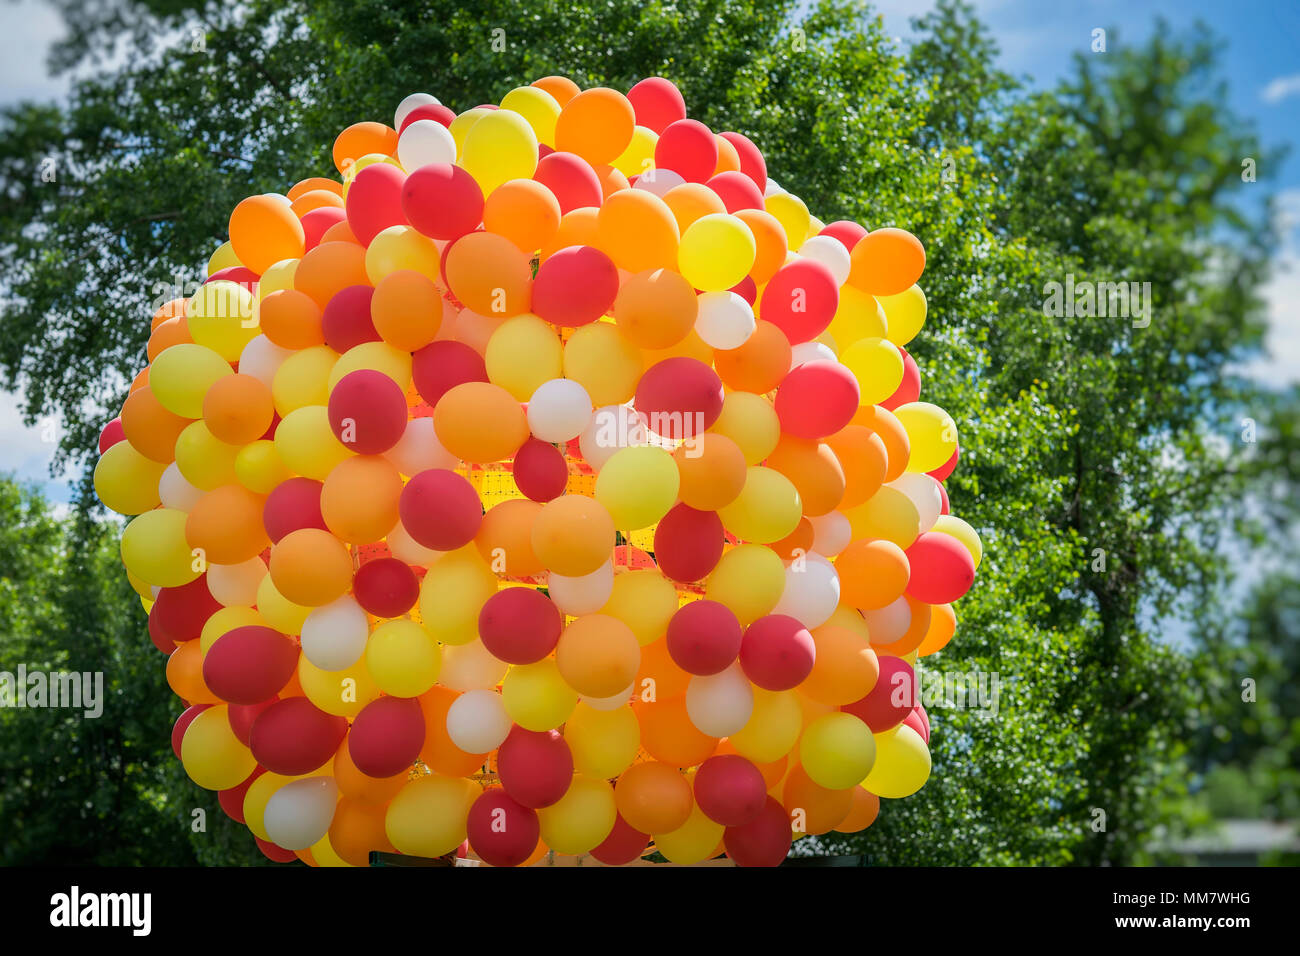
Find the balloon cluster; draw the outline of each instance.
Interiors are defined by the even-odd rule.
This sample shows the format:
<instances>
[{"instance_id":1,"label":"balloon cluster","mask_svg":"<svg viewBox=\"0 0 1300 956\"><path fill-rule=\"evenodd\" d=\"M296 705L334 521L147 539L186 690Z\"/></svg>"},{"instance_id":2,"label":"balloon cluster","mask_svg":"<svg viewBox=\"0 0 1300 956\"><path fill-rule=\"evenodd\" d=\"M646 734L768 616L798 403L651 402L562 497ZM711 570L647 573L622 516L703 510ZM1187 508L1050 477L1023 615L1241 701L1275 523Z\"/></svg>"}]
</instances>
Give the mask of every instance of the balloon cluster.
<instances>
[{"instance_id":1,"label":"balloon cluster","mask_svg":"<svg viewBox=\"0 0 1300 956\"><path fill-rule=\"evenodd\" d=\"M905 230L823 222L767 175L763 155L748 138L689 119L679 90L661 77L641 81L626 94L550 77L458 114L422 92L405 98L390 125L362 121L341 132L332 149L340 179L314 178L241 201L195 295L165 303L154 316L146 367L102 435L94 485L106 506L129 517L120 550L174 691L186 704L171 738L185 769L277 861L364 865L371 849L429 856L470 853L494 867L531 863L550 850L622 865L654 850L682 865L725 854L741 866L779 864L798 836L869 827L882 799L910 796L930 775L929 719L916 694L915 659L942 649L956 626L951 604L971 586L982 546L971 526L950 515L943 482L958 461L957 428L944 410L919 400L919 370L905 348L924 323L923 245Z\"/></svg>"}]
</instances>

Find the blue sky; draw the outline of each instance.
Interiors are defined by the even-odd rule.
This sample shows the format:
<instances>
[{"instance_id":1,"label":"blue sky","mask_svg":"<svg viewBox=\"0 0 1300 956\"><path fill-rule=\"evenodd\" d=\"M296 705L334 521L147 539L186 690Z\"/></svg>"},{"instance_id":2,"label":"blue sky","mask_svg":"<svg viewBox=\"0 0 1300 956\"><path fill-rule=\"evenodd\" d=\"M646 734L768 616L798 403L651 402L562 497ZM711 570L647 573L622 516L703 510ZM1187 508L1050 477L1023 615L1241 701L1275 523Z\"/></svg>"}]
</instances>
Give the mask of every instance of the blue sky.
<instances>
[{"instance_id":1,"label":"blue sky","mask_svg":"<svg viewBox=\"0 0 1300 956\"><path fill-rule=\"evenodd\" d=\"M1261 138L1268 145L1290 144L1296 152L1277 169L1259 169L1259 186L1277 192L1284 210L1278 274L1264 291L1270 310L1270 358L1250 371L1271 382L1300 381L1300 51L1300 4L1293 0L1126 0L979 0L976 5L1001 49L1002 67L1038 86L1050 86L1069 69L1074 51L1088 52L1094 28L1106 28L1108 48L1139 43L1148 37L1161 16L1173 31L1185 30L1199 19L1208 24L1226 43L1222 65L1234 110L1255 122ZM37 0L0 3L0 102L57 98L66 91L66 81L49 77L44 64L45 51L62 30L59 15ZM0 471L14 471L23 479L40 484L51 499L62 502L68 499L67 483L48 474L53 452L46 426L27 427L21 422L13 396L0 392ZM876 4L891 35L905 42L911 33L909 19L932 8L930 0L882 0Z\"/></svg>"}]
</instances>

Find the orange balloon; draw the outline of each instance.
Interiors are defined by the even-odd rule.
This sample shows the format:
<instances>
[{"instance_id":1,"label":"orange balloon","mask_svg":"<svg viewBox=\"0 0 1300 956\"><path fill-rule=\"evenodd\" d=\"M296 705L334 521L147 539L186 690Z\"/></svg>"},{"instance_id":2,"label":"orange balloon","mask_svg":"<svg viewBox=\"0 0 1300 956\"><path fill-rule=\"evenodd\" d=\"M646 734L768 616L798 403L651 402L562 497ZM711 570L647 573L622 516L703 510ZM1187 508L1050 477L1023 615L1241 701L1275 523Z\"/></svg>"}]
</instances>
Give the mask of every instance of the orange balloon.
<instances>
[{"instance_id":1,"label":"orange balloon","mask_svg":"<svg viewBox=\"0 0 1300 956\"><path fill-rule=\"evenodd\" d=\"M153 394L150 386L144 385L133 390L126 400L120 414L124 435L131 446L143 456L155 462L169 463L173 461L175 443L180 434L192 421L175 414L164 407Z\"/></svg>"},{"instance_id":2,"label":"orange balloon","mask_svg":"<svg viewBox=\"0 0 1300 956\"><path fill-rule=\"evenodd\" d=\"M490 232L472 232L458 239L445 249L444 272L451 291L461 303L480 315L498 318L506 318L526 312L530 308L532 270L529 256L507 238Z\"/></svg>"},{"instance_id":3,"label":"orange balloon","mask_svg":"<svg viewBox=\"0 0 1300 956\"><path fill-rule=\"evenodd\" d=\"M139 388L149 384L149 368L147 366L137 373L130 387L129 392L133 392Z\"/></svg>"},{"instance_id":4,"label":"orange balloon","mask_svg":"<svg viewBox=\"0 0 1300 956\"><path fill-rule=\"evenodd\" d=\"M190 705L199 704L220 704L224 702L208 689L202 674L203 659L199 640L190 640L179 644L176 649L168 657L166 668L166 681L175 694Z\"/></svg>"},{"instance_id":5,"label":"orange balloon","mask_svg":"<svg viewBox=\"0 0 1300 956\"><path fill-rule=\"evenodd\" d=\"M788 252L788 242L784 227L772 214L764 210L752 209L740 209L733 214L749 227L754 236L756 245L756 254L754 263L748 275L761 287L784 265Z\"/></svg>"},{"instance_id":6,"label":"orange balloon","mask_svg":"<svg viewBox=\"0 0 1300 956\"><path fill-rule=\"evenodd\" d=\"M668 833L682 826L690 816L694 803L691 784L678 768L658 761L635 763L622 773L615 784L614 794L618 812L629 825L642 833L653 834Z\"/></svg>"},{"instance_id":7,"label":"orange balloon","mask_svg":"<svg viewBox=\"0 0 1300 956\"><path fill-rule=\"evenodd\" d=\"M910 596L905 597L911 612L911 622L904 635L892 643L884 644L873 643L872 648L878 655L888 655L898 657L905 657L918 649L929 631L932 617L932 606L923 602L918 601Z\"/></svg>"},{"instance_id":8,"label":"orange balloon","mask_svg":"<svg viewBox=\"0 0 1300 956\"><path fill-rule=\"evenodd\" d=\"M437 403L433 414L435 433L446 450L467 462L484 464L510 458L530 435L525 413L517 400L501 387L487 382L466 382L449 389Z\"/></svg>"},{"instance_id":9,"label":"orange balloon","mask_svg":"<svg viewBox=\"0 0 1300 956\"><path fill-rule=\"evenodd\" d=\"M232 250L241 262L259 276L277 261L300 258L305 250L305 233L300 221L288 204L270 195L254 195L246 198L237 204L229 219L229 231Z\"/></svg>"},{"instance_id":10,"label":"orange balloon","mask_svg":"<svg viewBox=\"0 0 1300 956\"><path fill-rule=\"evenodd\" d=\"M575 618L563 631L557 644L555 657L558 670L566 683L580 694L594 698L606 698L625 690L633 684L641 659L640 644L631 628L619 618L603 614L590 614Z\"/></svg>"},{"instance_id":11,"label":"orange balloon","mask_svg":"<svg viewBox=\"0 0 1300 956\"><path fill-rule=\"evenodd\" d=\"M684 695L648 703L636 697L631 705L640 725L642 747L654 758L675 767L694 767L709 758L716 748L719 739L704 734L690 721Z\"/></svg>"},{"instance_id":12,"label":"orange balloon","mask_svg":"<svg viewBox=\"0 0 1300 956\"><path fill-rule=\"evenodd\" d=\"M160 306L155 312L151 320L151 331L157 329L161 324L170 319L186 316L189 299L183 298L177 298L169 301Z\"/></svg>"},{"instance_id":13,"label":"orange balloon","mask_svg":"<svg viewBox=\"0 0 1300 956\"><path fill-rule=\"evenodd\" d=\"M769 321L759 320L748 340L736 349L716 351L714 355L715 368L722 381L732 390L763 394L776 388L790 370L792 350L789 340L779 327Z\"/></svg>"},{"instance_id":14,"label":"orange balloon","mask_svg":"<svg viewBox=\"0 0 1300 956\"><path fill-rule=\"evenodd\" d=\"M367 154L378 153L393 156L397 150L398 136L396 131L384 124L371 121L354 123L340 133L333 144L332 155L334 163L340 173L346 173L354 162Z\"/></svg>"},{"instance_id":15,"label":"orange balloon","mask_svg":"<svg viewBox=\"0 0 1300 956\"><path fill-rule=\"evenodd\" d=\"M727 211L724 202L713 189L701 183L682 183L668 190L663 197L663 201L670 209L678 225L680 231L684 232L688 226L705 215L723 213Z\"/></svg>"},{"instance_id":16,"label":"orange balloon","mask_svg":"<svg viewBox=\"0 0 1300 956\"><path fill-rule=\"evenodd\" d=\"M889 464L889 455L882 437L865 426L850 424L825 440L841 466L845 481L845 489L839 505L842 510L847 510L862 504L875 494L885 480Z\"/></svg>"},{"instance_id":17,"label":"orange balloon","mask_svg":"<svg viewBox=\"0 0 1300 956\"><path fill-rule=\"evenodd\" d=\"M343 192L342 185L336 181L321 177L310 177L295 184L286 195L292 201L296 200L307 192L324 190L342 198Z\"/></svg>"},{"instance_id":18,"label":"orange balloon","mask_svg":"<svg viewBox=\"0 0 1300 956\"><path fill-rule=\"evenodd\" d=\"M747 465L743 453L733 440L717 432L705 432L677 448L673 454L679 473L679 498L685 505L700 511L715 511L731 503L739 496L747 477Z\"/></svg>"},{"instance_id":19,"label":"orange balloon","mask_svg":"<svg viewBox=\"0 0 1300 956\"><path fill-rule=\"evenodd\" d=\"M801 517L794 530L784 538L768 545L783 560L789 561L801 554L806 555L812 548L815 537L815 531L807 517Z\"/></svg>"},{"instance_id":20,"label":"orange balloon","mask_svg":"<svg viewBox=\"0 0 1300 956\"><path fill-rule=\"evenodd\" d=\"M385 807L372 805L356 799L345 796L338 801L328 832L330 845L345 862L360 867L369 865L370 851L395 852L395 848L387 838L385 826Z\"/></svg>"},{"instance_id":21,"label":"orange balloon","mask_svg":"<svg viewBox=\"0 0 1300 956\"><path fill-rule=\"evenodd\" d=\"M346 736L334 758L332 766L333 774L342 794L346 797L373 805L384 806L405 786L409 778L409 771L404 770L392 776L380 778L372 777L360 771L351 759Z\"/></svg>"},{"instance_id":22,"label":"orange balloon","mask_svg":"<svg viewBox=\"0 0 1300 956\"><path fill-rule=\"evenodd\" d=\"M877 405L862 405L854 416L850 424L863 426L877 433L887 449L887 465L884 482L896 480L905 471L910 455L910 441L900 420L889 410Z\"/></svg>"},{"instance_id":23,"label":"orange balloon","mask_svg":"<svg viewBox=\"0 0 1300 956\"><path fill-rule=\"evenodd\" d=\"M358 455L345 459L335 466L324 480L320 502L322 515L328 528L340 540L354 545L368 544L383 539L399 522L398 504L402 489L402 480L397 468L386 458L380 455Z\"/></svg>"},{"instance_id":24,"label":"orange balloon","mask_svg":"<svg viewBox=\"0 0 1300 956\"><path fill-rule=\"evenodd\" d=\"M540 862L551 850L540 838L535 848L528 858L519 865L522 867L527 867L532 866Z\"/></svg>"},{"instance_id":25,"label":"orange balloon","mask_svg":"<svg viewBox=\"0 0 1300 956\"><path fill-rule=\"evenodd\" d=\"M461 750L451 741L446 728L447 711L461 693L440 685L436 685L418 698L425 721L425 740L420 752L420 758L433 772L452 777L464 777L478 772L487 760L488 754L470 754Z\"/></svg>"},{"instance_id":26,"label":"orange balloon","mask_svg":"<svg viewBox=\"0 0 1300 956\"><path fill-rule=\"evenodd\" d=\"M718 162L715 168L714 175L728 171L737 171L741 170L739 154L733 144L719 134L714 134L718 150Z\"/></svg>"},{"instance_id":27,"label":"orange balloon","mask_svg":"<svg viewBox=\"0 0 1300 956\"><path fill-rule=\"evenodd\" d=\"M210 386L203 400L203 418L213 436L226 443L241 446L263 437L273 421L274 410L271 390L261 381L251 375L236 373L224 376Z\"/></svg>"},{"instance_id":28,"label":"orange balloon","mask_svg":"<svg viewBox=\"0 0 1300 956\"><path fill-rule=\"evenodd\" d=\"M308 295L323 310L337 292L350 285L371 285L370 280L365 268L365 249L354 242L323 242L307 252L297 266L293 278L295 289Z\"/></svg>"},{"instance_id":29,"label":"orange balloon","mask_svg":"<svg viewBox=\"0 0 1300 956\"><path fill-rule=\"evenodd\" d=\"M666 349L682 341L692 330L698 314L698 298L691 284L678 273L669 269L661 268L641 272L624 280L615 299L613 314L619 328L630 342L643 349Z\"/></svg>"},{"instance_id":30,"label":"orange balloon","mask_svg":"<svg viewBox=\"0 0 1300 956\"><path fill-rule=\"evenodd\" d=\"M955 631L956 623L956 617L952 605L947 603L939 605L932 605L930 624L925 636L917 649L918 655L922 657L928 656L941 650L949 643Z\"/></svg>"},{"instance_id":31,"label":"orange balloon","mask_svg":"<svg viewBox=\"0 0 1300 956\"><path fill-rule=\"evenodd\" d=\"M270 293L259 305L261 331L275 344L288 349L299 350L322 344L324 340L322 328L322 307L311 296L295 289L283 289Z\"/></svg>"},{"instance_id":32,"label":"orange balloon","mask_svg":"<svg viewBox=\"0 0 1300 956\"><path fill-rule=\"evenodd\" d=\"M599 208L592 206L587 206L573 209L563 215L557 231L547 243L543 244L540 250L540 258L543 262L560 249L575 245L594 245L596 236Z\"/></svg>"},{"instance_id":33,"label":"orange balloon","mask_svg":"<svg viewBox=\"0 0 1300 956\"><path fill-rule=\"evenodd\" d=\"M598 212L595 245L609 256L619 268L636 273L658 269L676 270L680 233L676 221L664 201L648 191L627 189L610 195Z\"/></svg>"},{"instance_id":34,"label":"orange balloon","mask_svg":"<svg viewBox=\"0 0 1300 956\"><path fill-rule=\"evenodd\" d=\"M853 808L853 797L851 788L833 790L822 787L811 780L801 766L795 765L788 774L782 789L782 803L794 826L809 834L826 833L844 820Z\"/></svg>"},{"instance_id":35,"label":"orange balloon","mask_svg":"<svg viewBox=\"0 0 1300 956\"><path fill-rule=\"evenodd\" d=\"M339 194L329 190L318 189L305 192L292 200L290 207L294 214L300 218L308 212L321 208L344 208L344 201Z\"/></svg>"},{"instance_id":36,"label":"orange balloon","mask_svg":"<svg viewBox=\"0 0 1300 956\"><path fill-rule=\"evenodd\" d=\"M531 538L534 553L547 569L563 576L582 576L596 571L611 558L616 538L613 521L606 509L593 498L578 494L565 494L544 504L534 520ZM623 689L615 688L611 694Z\"/></svg>"},{"instance_id":37,"label":"orange balloon","mask_svg":"<svg viewBox=\"0 0 1300 956\"><path fill-rule=\"evenodd\" d=\"M295 604L306 607L317 607L330 603L345 594L351 585L353 573L353 559L346 546L330 532L316 528L303 528L289 533L271 548L269 570L273 585L284 598Z\"/></svg>"},{"instance_id":38,"label":"orange balloon","mask_svg":"<svg viewBox=\"0 0 1300 956\"><path fill-rule=\"evenodd\" d=\"M361 244L352 231L347 221L343 220L328 227L322 235L320 240L320 244L332 242L349 242L356 245ZM364 255L362 261L364 267Z\"/></svg>"},{"instance_id":39,"label":"orange balloon","mask_svg":"<svg viewBox=\"0 0 1300 956\"><path fill-rule=\"evenodd\" d=\"M557 150L575 153L594 165L611 163L622 154L632 140L635 124L635 112L631 104L623 94L609 88L597 87L580 92L563 104L555 129L555 145Z\"/></svg>"},{"instance_id":40,"label":"orange balloon","mask_svg":"<svg viewBox=\"0 0 1300 956\"><path fill-rule=\"evenodd\" d=\"M424 274L411 270L399 270L386 275L377 285L371 299L370 312L375 329L386 343L400 350L413 352L434 341L440 328L443 315L443 299L434 283Z\"/></svg>"},{"instance_id":41,"label":"orange balloon","mask_svg":"<svg viewBox=\"0 0 1300 956\"><path fill-rule=\"evenodd\" d=\"M776 447L765 461L764 465L786 476L799 492L803 505L803 514L814 517L827 514L841 503L846 485L844 471L830 446L825 443L783 434Z\"/></svg>"},{"instance_id":42,"label":"orange balloon","mask_svg":"<svg viewBox=\"0 0 1300 956\"><path fill-rule=\"evenodd\" d=\"M891 541L883 539L859 539L851 542L833 561L840 580L842 601L856 608L873 610L885 607L903 595L909 581L910 563L904 550Z\"/></svg>"},{"instance_id":43,"label":"orange balloon","mask_svg":"<svg viewBox=\"0 0 1300 956\"><path fill-rule=\"evenodd\" d=\"M878 817L880 806L880 798L860 786L856 786L850 789L852 796L852 807L848 815L833 828L838 832L847 833L856 833L868 828Z\"/></svg>"},{"instance_id":44,"label":"orange balloon","mask_svg":"<svg viewBox=\"0 0 1300 956\"><path fill-rule=\"evenodd\" d=\"M657 699L665 700L685 695L692 675L678 666L669 653L666 638L660 638L643 647L640 667L635 679L634 696L650 695Z\"/></svg>"},{"instance_id":45,"label":"orange balloon","mask_svg":"<svg viewBox=\"0 0 1300 956\"><path fill-rule=\"evenodd\" d=\"M227 484L205 493L192 508L186 521L186 538L191 547L203 549L207 562L225 565L238 564L255 558L271 543L263 523L264 496L256 494L240 484Z\"/></svg>"},{"instance_id":46,"label":"orange balloon","mask_svg":"<svg viewBox=\"0 0 1300 956\"><path fill-rule=\"evenodd\" d=\"M486 511L474 542L486 562L499 575L515 578L530 577L542 573L545 568L532 549L532 529L543 505L525 498L504 500Z\"/></svg>"},{"instance_id":47,"label":"orange balloon","mask_svg":"<svg viewBox=\"0 0 1300 956\"><path fill-rule=\"evenodd\" d=\"M924 269L926 257L923 244L911 233L893 226L875 230L862 237L854 246L851 252L850 283L872 296L888 296L902 293L918 281Z\"/></svg>"},{"instance_id":48,"label":"orange balloon","mask_svg":"<svg viewBox=\"0 0 1300 956\"><path fill-rule=\"evenodd\" d=\"M164 350L172 345L188 343L193 341L188 329L188 325L185 316L176 316L165 320L154 329L149 338L146 349L147 359L151 362Z\"/></svg>"},{"instance_id":49,"label":"orange balloon","mask_svg":"<svg viewBox=\"0 0 1300 956\"><path fill-rule=\"evenodd\" d=\"M573 81L567 77L552 75L534 81L530 85L538 88L550 94L562 107L581 92L581 88Z\"/></svg>"},{"instance_id":50,"label":"orange balloon","mask_svg":"<svg viewBox=\"0 0 1300 956\"><path fill-rule=\"evenodd\" d=\"M517 179L508 181L495 189L488 197L484 206L483 223L485 229L508 239L523 252L530 254L538 250L554 237L560 226L561 214L559 202L549 188L539 182L529 179Z\"/></svg>"},{"instance_id":51,"label":"orange balloon","mask_svg":"<svg viewBox=\"0 0 1300 956\"><path fill-rule=\"evenodd\" d=\"M859 700L872 690L879 678L879 664L877 656L866 639L847 628L831 624L824 624L811 631L816 650L813 669L799 686L799 691L816 702L837 707Z\"/></svg>"},{"instance_id":52,"label":"orange balloon","mask_svg":"<svg viewBox=\"0 0 1300 956\"><path fill-rule=\"evenodd\" d=\"M630 188L630 182L626 176L614 166L606 164L593 167L601 186L603 200L607 200L613 194Z\"/></svg>"}]
</instances>

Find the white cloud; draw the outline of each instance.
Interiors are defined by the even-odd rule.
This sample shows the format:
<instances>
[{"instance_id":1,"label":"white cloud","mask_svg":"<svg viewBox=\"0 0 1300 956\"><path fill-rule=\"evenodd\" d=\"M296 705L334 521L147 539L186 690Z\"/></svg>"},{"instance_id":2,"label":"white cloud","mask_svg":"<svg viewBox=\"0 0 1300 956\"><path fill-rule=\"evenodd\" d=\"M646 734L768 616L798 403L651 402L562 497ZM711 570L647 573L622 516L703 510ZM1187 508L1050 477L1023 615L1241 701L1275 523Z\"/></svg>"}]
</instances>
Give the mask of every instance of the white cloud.
<instances>
[{"instance_id":1,"label":"white cloud","mask_svg":"<svg viewBox=\"0 0 1300 956\"><path fill-rule=\"evenodd\" d=\"M50 466L54 456L60 425L53 419L30 426L23 422L16 397L9 392L0 392L0 472L13 474L18 480L39 486L48 499L66 502L70 496L69 474L51 477Z\"/></svg>"},{"instance_id":2,"label":"white cloud","mask_svg":"<svg viewBox=\"0 0 1300 956\"><path fill-rule=\"evenodd\" d=\"M1286 76L1279 76L1270 81L1264 88L1261 94L1263 99L1270 104L1274 104L1291 97L1300 95L1300 73Z\"/></svg>"},{"instance_id":3,"label":"white cloud","mask_svg":"<svg viewBox=\"0 0 1300 956\"><path fill-rule=\"evenodd\" d=\"M1267 306L1269 327L1266 340L1267 356L1249 366L1248 372L1266 384L1279 387L1300 381L1300 189L1288 189L1278 195L1278 228L1283 242L1275 259L1275 270L1271 279L1261 292Z\"/></svg>"},{"instance_id":4,"label":"white cloud","mask_svg":"<svg viewBox=\"0 0 1300 956\"><path fill-rule=\"evenodd\" d=\"M46 57L50 46L66 33L62 17L51 5L33 0L0 3L0 103L11 103L28 99L42 101L60 98L66 93L68 86L66 78L53 78L48 75Z\"/></svg>"}]
</instances>

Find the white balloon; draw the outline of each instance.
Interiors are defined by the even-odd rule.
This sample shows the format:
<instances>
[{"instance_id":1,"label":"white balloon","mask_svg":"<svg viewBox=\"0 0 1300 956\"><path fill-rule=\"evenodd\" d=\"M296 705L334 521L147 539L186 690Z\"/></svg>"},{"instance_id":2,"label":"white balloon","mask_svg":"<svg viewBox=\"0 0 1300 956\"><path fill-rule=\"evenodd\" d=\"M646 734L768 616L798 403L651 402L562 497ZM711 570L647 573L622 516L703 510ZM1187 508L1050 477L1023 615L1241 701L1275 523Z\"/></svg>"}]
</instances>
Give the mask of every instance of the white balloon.
<instances>
[{"instance_id":1,"label":"white balloon","mask_svg":"<svg viewBox=\"0 0 1300 956\"><path fill-rule=\"evenodd\" d=\"M453 469L459 465L459 459L446 450L436 436L432 417L422 416L408 421L402 436L384 455L403 475L409 477L429 469Z\"/></svg>"},{"instance_id":2,"label":"white balloon","mask_svg":"<svg viewBox=\"0 0 1300 956\"><path fill-rule=\"evenodd\" d=\"M292 206L292 201L286 195L272 192L262 194L262 196L275 199L286 206Z\"/></svg>"},{"instance_id":3,"label":"white balloon","mask_svg":"<svg viewBox=\"0 0 1300 956\"><path fill-rule=\"evenodd\" d=\"M498 747L507 737L513 723L506 711L501 696L494 691L487 689L474 689L463 694L453 702L447 712L446 727L448 735L453 743L463 751L473 754L486 753Z\"/></svg>"},{"instance_id":4,"label":"white balloon","mask_svg":"<svg viewBox=\"0 0 1300 956\"><path fill-rule=\"evenodd\" d=\"M648 430L644 416L627 405L608 405L596 410L579 438L579 446L583 456L597 472L611 456L621 448L649 444Z\"/></svg>"},{"instance_id":5,"label":"white balloon","mask_svg":"<svg viewBox=\"0 0 1300 956\"><path fill-rule=\"evenodd\" d=\"M652 167L637 177L633 188L646 190L662 198L669 190L683 184L686 179L672 169Z\"/></svg>"},{"instance_id":6,"label":"white balloon","mask_svg":"<svg viewBox=\"0 0 1300 956\"><path fill-rule=\"evenodd\" d=\"M272 843L289 850L300 850L309 848L325 836L332 822L340 791L332 776L318 776L291 781L274 792L266 804L263 819L265 829Z\"/></svg>"},{"instance_id":7,"label":"white balloon","mask_svg":"<svg viewBox=\"0 0 1300 956\"><path fill-rule=\"evenodd\" d=\"M606 562L597 570L586 575L574 577L563 576L552 572L548 575L548 590L550 598L561 611L572 616L595 613L605 606L611 595L614 582L613 560Z\"/></svg>"},{"instance_id":8,"label":"white balloon","mask_svg":"<svg viewBox=\"0 0 1300 956\"><path fill-rule=\"evenodd\" d=\"M764 193L764 198L779 194L785 194L787 191L777 183L777 181L769 176L766 182Z\"/></svg>"},{"instance_id":9,"label":"white balloon","mask_svg":"<svg viewBox=\"0 0 1300 956\"><path fill-rule=\"evenodd\" d=\"M805 241L798 251L800 255L822 263L828 267L835 279L837 286L841 286L848 281L851 268L850 254L847 248L838 240L830 236L815 235Z\"/></svg>"},{"instance_id":10,"label":"white balloon","mask_svg":"<svg viewBox=\"0 0 1300 956\"><path fill-rule=\"evenodd\" d=\"M190 512L205 493L192 485L181 473L176 463L172 462L164 471L159 480L159 494L162 505L169 508Z\"/></svg>"},{"instance_id":11,"label":"white balloon","mask_svg":"<svg viewBox=\"0 0 1300 956\"><path fill-rule=\"evenodd\" d=\"M726 350L738 348L748 340L756 328L756 320L751 305L740 295L734 291L705 292L698 296L699 309L694 328L702 340L713 349Z\"/></svg>"},{"instance_id":12,"label":"white balloon","mask_svg":"<svg viewBox=\"0 0 1300 956\"><path fill-rule=\"evenodd\" d=\"M450 131L443 124L431 119L420 119L410 124L401 134L397 147L398 159L405 171L411 172L423 166L436 163L453 163L456 158L456 143Z\"/></svg>"},{"instance_id":13,"label":"white balloon","mask_svg":"<svg viewBox=\"0 0 1300 956\"><path fill-rule=\"evenodd\" d=\"M592 402L584 387L573 379L557 378L545 382L536 389L528 401L527 418L531 433L541 440L554 443L567 442L581 434L592 418Z\"/></svg>"},{"instance_id":14,"label":"white balloon","mask_svg":"<svg viewBox=\"0 0 1300 956\"><path fill-rule=\"evenodd\" d=\"M443 647L443 660L438 680L440 684L455 690L465 691L494 688L506 674L509 665L493 656L478 638L462 645L447 645Z\"/></svg>"},{"instance_id":15,"label":"white balloon","mask_svg":"<svg viewBox=\"0 0 1300 956\"><path fill-rule=\"evenodd\" d=\"M365 651L369 633L369 622L366 612L351 595L345 595L330 603L314 609L307 615L302 626L300 640L303 653L311 663L322 670L331 671L345 670L358 662Z\"/></svg>"},{"instance_id":16,"label":"white balloon","mask_svg":"<svg viewBox=\"0 0 1300 956\"><path fill-rule=\"evenodd\" d=\"M809 629L816 628L828 620L840 603L840 581L834 567L822 555L811 552L792 561L785 571L785 584L782 595L772 613L787 615L796 619Z\"/></svg>"},{"instance_id":17,"label":"white balloon","mask_svg":"<svg viewBox=\"0 0 1300 956\"><path fill-rule=\"evenodd\" d=\"M260 557L256 556L246 561L232 565L208 564L207 585L214 599L225 607L253 607L257 602L257 591L262 580L268 572L268 568Z\"/></svg>"},{"instance_id":18,"label":"white balloon","mask_svg":"<svg viewBox=\"0 0 1300 956\"><path fill-rule=\"evenodd\" d=\"M905 635L912 622L911 608L905 597L900 597L890 604L880 609L860 611L868 627L869 642L874 645L881 645L894 643Z\"/></svg>"},{"instance_id":19,"label":"white balloon","mask_svg":"<svg viewBox=\"0 0 1300 956\"><path fill-rule=\"evenodd\" d=\"M790 366L791 370L801 365L816 361L836 361L837 357L832 349L824 343L813 341L798 343L793 347Z\"/></svg>"},{"instance_id":20,"label":"white balloon","mask_svg":"<svg viewBox=\"0 0 1300 956\"><path fill-rule=\"evenodd\" d=\"M242 351L239 360L239 373L250 375L258 379L270 389L276 373L286 359L294 353L273 343L264 335L258 335L249 341Z\"/></svg>"},{"instance_id":21,"label":"white balloon","mask_svg":"<svg viewBox=\"0 0 1300 956\"><path fill-rule=\"evenodd\" d=\"M685 701L689 719L696 728L709 736L722 737L736 733L746 725L753 711L753 689L737 662L718 674L691 677L685 697Z\"/></svg>"},{"instance_id":22,"label":"white balloon","mask_svg":"<svg viewBox=\"0 0 1300 956\"><path fill-rule=\"evenodd\" d=\"M422 106L429 105L439 105L440 101L431 94L420 92L408 95L401 101L395 111L393 129L400 129L403 122L412 111Z\"/></svg>"},{"instance_id":23,"label":"white balloon","mask_svg":"<svg viewBox=\"0 0 1300 956\"><path fill-rule=\"evenodd\" d=\"M942 512L943 500L939 482L927 473L906 473L894 481L887 483L887 486L895 489L904 494L916 506L920 519L920 530L923 532L931 530Z\"/></svg>"},{"instance_id":24,"label":"white balloon","mask_svg":"<svg viewBox=\"0 0 1300 956\"><path fill-rule=\"evenodd\" d=\"M484 316L469 309L462 309L457 318L456 331L456 340L469 346L481 354L485 354L487 343L493 334L506 320L505 318Z\"/></svg>"},{"instance_id":25,"label":"white balloon","mask_svg":"<svg viewBox=\"0 0 1300 956\"><path fill-rule=\"evenodd\" d=\"M635 685L635 682L627 687L624 691L606 698L580 697L581 701L594 709L604 711L612 711L628 704L632 696Z\"/></svg>"},{"instance_id":26,"label":"white balloon","mask_svg":"<svg viewBox=\"0 0 1300 956\"><path fill-rule=\"evenodd\" d=\"M413 540L400 521L386 536L386 542L393 556L412 566L429 567L447 552L430 549Z\"/></svg>"},{"instance_id":27,"label":"white balloon","mask_svg":"<svg viewBox=\"0 0 1300 956\"><path fill-rule=\"evenodd\" d=\"M847 547L852 538L851 522L846 515L838 511L833 511L827 514L809 518L814 531L813 550L820 554L830 557L837 555Z\"/></svg>"}]
</instances>

